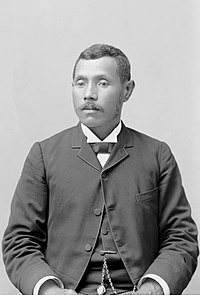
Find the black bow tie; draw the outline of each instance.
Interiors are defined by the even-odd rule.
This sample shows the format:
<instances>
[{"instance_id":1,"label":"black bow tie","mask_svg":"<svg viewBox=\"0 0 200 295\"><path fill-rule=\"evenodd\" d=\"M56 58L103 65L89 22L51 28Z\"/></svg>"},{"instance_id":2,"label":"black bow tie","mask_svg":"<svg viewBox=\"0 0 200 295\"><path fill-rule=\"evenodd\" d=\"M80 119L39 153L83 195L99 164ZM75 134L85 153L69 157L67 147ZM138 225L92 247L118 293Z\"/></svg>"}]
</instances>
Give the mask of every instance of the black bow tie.
<instances>
[{"instance_id":1,"label":"black bow tie","mask_svg":"<svg viewBox=\"0 0 200 295\"><path fill-rule=\"evenodd\" d=\"M112 150L115 144L116 143L106 142L98 142L96 143L92 143L91 146L96 154L100 153L105 154L111 153Z\"/></svg>"}]
</instances>

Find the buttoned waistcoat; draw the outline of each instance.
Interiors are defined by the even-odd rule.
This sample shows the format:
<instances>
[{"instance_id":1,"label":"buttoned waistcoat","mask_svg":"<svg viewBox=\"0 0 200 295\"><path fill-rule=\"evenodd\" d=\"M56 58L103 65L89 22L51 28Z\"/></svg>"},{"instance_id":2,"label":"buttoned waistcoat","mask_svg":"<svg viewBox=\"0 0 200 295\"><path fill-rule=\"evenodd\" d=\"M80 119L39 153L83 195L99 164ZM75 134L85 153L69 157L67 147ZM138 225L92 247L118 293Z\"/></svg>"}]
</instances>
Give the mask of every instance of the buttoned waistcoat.
<instances>
[{"instance_id":1,"label":"buttoned waistcoat","mask_svg":"<svg viewBox=\"0 0 200 295\"><path fill-rule=\"evenodd\" d=\"M12 281L22 293L30 295L36 282L42 277L48 275L55 275L62 280L66 288L76 289L86 269L97 239L102 217L102 210L105 203L108 220L117 249L132 280L135 284L144 273L153 273L162 277L168 284L172 294L180 294L188 283L196 267L198 251L197 244L197 229L191 217L190 207L186 198L181 182L180 174L175 160L169 148L166 144L124 126L109 159L103 169L83 134L79 124L39 143L34 144L25 162L23 170L13 198L9 223L4 236L3 245L3 256L8 274Z\"/></svg>"}]
</instances>

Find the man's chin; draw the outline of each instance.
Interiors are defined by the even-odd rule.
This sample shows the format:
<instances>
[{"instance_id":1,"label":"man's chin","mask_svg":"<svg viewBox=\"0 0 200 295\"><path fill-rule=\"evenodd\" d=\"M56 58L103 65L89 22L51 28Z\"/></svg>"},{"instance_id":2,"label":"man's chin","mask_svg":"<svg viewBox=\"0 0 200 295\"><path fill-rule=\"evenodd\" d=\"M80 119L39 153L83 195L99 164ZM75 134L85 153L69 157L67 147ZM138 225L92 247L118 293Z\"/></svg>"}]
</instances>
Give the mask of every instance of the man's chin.
<instances>
[{"instance_id":1,"label":"man's chin","mask_svg":"<svg viewBox=\"0 0 200 295\"><path fill-rule=\"evenodd\" d=\"M101 123L94 120L88 120L90 119L86 120L80 120L82 124L83 124L89 128L95 128L100 127L104 124L101 124Z\"/></svg>"}]
</instances>

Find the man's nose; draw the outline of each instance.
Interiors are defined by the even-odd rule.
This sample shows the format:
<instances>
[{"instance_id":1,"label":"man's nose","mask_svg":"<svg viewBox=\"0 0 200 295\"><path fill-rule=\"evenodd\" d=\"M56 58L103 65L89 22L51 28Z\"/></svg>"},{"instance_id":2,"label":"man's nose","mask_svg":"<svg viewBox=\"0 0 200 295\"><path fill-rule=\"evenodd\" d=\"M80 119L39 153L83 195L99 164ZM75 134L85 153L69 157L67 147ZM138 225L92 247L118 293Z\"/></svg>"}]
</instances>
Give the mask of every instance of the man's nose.
<instances>
[{"instance_id":1,"label":"man's nose","mask_svg":"<svg viewBox=\"0 0 200 295\"><path fill-rule=\"evenodd\" d=\"M96 100L98 99L98 95L97 90L95 85L89 84L88 84L85 91L84 98L86 100Z\"/></svg>"}]
</instances>

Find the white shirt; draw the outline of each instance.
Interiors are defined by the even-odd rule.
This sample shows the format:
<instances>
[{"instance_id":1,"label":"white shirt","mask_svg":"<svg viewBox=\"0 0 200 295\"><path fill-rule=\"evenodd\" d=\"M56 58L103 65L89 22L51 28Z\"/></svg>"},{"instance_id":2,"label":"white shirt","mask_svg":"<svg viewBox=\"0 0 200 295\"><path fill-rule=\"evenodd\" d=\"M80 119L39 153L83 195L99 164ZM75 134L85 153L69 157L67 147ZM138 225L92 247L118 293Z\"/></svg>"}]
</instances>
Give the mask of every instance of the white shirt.
<instances>
[{"instance_id":1,"label":"white shirt","mask_svg":"<svg viewBox=\"0 0 200 295\"><path fill-rule=\"evenodd\" d=\"M113 143L117 142L117 137L121 130L122 125L121 120L120 122L114 130L102 141L86 126L82 124L81 125L82 130L84 134L87 138L87 142L89 143L102 142L113 142ZM162 288L163 290L164 295L170 295L170 290L168 285L160 276L154 274L150 274L143 276L140 280L137 287L140 287L145 280L145 279L150 278L158 282ZM38 295L40 287L44 284L43 283L49 280L53 280L57 283L60 288L64 288L64 286L61 280L56 277L52 276L46 276L38 281L35 286L34 288L33 295ZM97 154L97 158L98 158L102 166L103 167L108 159L109 158L109 154Z\"/></svg>"},{"instance_id":2,"label":"white shirt","mask_svg":"<svg viewBox=\"0 0 200 295\"><path fill-rule=\"evenodd\" d=\"M82 124L81 125L82 130L84 134L87 138L87 142L90 143L105 142L109 142L116 143L117 141L117 137L121 130L122 125L121 120L120 122L114 130L102 141L86 126ZM102 166L103 167L108 159L109 158L109 154L103 154L99 153L101 154L97 154L97 158L98 158Z\"/></svg>"}]
</instances>

